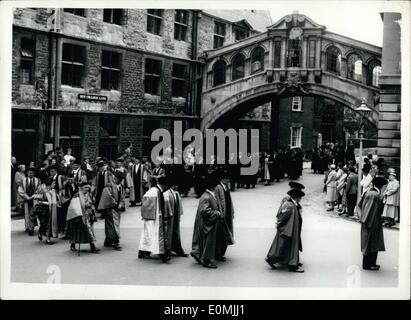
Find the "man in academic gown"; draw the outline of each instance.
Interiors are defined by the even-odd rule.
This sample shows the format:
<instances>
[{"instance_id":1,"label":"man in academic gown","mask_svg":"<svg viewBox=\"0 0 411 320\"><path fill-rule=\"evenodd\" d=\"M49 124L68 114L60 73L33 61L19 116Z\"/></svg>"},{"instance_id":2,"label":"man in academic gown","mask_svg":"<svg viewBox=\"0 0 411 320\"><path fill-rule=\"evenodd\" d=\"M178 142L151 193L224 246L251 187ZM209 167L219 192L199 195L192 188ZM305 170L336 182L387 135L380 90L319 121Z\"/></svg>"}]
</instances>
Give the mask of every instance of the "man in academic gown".
<instances>
[{"instance_id":1,"label":"man in academic gown","mask_svg":"<svg viewBox=\"0 0 411 320\"><path fill-rule=\"evenodd\" d=\"M200 198L194 226L192 244L192 249L191 256L198 262L207 268L218 268L212 261L216 259L217 242L217 233L222 215L222 211L215 194L215 189L219 182L216 172L211 172L206 179L206 189L203 193Z\"/></svg>"},{"instance_id":2,"label":"man in academic gown","mask_svg":"<svg viewBox=\"0 0 411 320\"><path fill-rule=\"evenodd\" d=\"M31 237L34 235L34 229L37 224L37 220L33 213L34 206L33 201L35 197L36 191L40 185L39 179L34 176L36 171L35 167L30 167L26 170L27 174L27 178L23 179L22 184L18 186L18 191L20 198L24 201L23 206L24 211L25 229Z\"/></svg>"},{"instance_id":3,"label":"man in academic gown","mask_svg":"<svg viewBox=\"0 0 411 320\"><path fill-rule=\"evenodd\" d=\"M301 190L293 189L286 193L290 196L290 199L284 202L281 206L277 215L277 231L276 235L265 260L274 269L276 269L275 263L288 266L289 271L301 273L305 271L301 267L302 265L299 261L299 251L302 251L301 230L302 226L301 207L299 203L305 194Z\"/></svg>"},{"instance_id":4,"label":"man in academic gown","mask_svg":"<svg viewBox=\"0 0 411 320\"><path fill-rule=\"evenodd\" d=\"M71 168L71 172L74 176L74 182L78 184L76 185L79 185L88 181L86 172L82 169L79 161L77 160L75 160L72 165Z\"/></svg>"},{"instance_id":5,"label":"man in academic gown","mask_svg":"<svg viewBox=\"0 0 411 320\"><path fill-rule=\"evenodd\" d=\"M107 165L104 160L99 160L97 163L98 170L92 182L92 187L91 192L94 199L94 204L98 211L99 211L101 197L104 189L106 185L111 183L112 181L113 183L113 174L109 171L107 169ZM104 216L104 214L102 214L102 219Z\"/></svg>"},{"instance_id":6,"label":"man in academic gown","mask_svg":"<svg viewBox=\"0 0 411 320\"><path fill-rule=\"evenodd\" d=\"M133 164L130 169L131 178L132 178L133 185L130 189L130 207L133 207L141 204L142 199L144 192L144 187L143 189L144 181L143 177L144 173L144 165L140 163L140 160L134 158Z\"/></svg>"},{"instance_id":7,"label":"man in academic gown","mask_svg":"<svg viewBox=\"0 0 411 320\"><path fill-rule=\"evenodd\" d=\"M177 191L178 187L176 176L173 176L170 182L171 186L168 190L164 192L165 208L168 218L168 237L167 242L169 246L171 252L174 252L177 256L184 257L189 257L184 251L181 244L180 227L180 220L183 213L182 200L179 192Z\"/></svg>"},{"instance_id":8,"label":"man in academic gown","mask_svg":"<svg viewBox=\"0 0 411 320\"><path fill-rule=\"evenodd\" d=\"M360 209L361 235L361 249L363 256L363 270L379 270L380 266L376 264L377 257L379 251L385 251L385 249L381 212L382 205L382 198L380 192L381 188L387 183L387 179L380 177L375 177L371 183L369 188L363 195L358 205Z\"/></svg>"},{"instance_id":9,"label":"man in academic gown","mask_svg":"<svg viewBox=\"0 0 411 320\"><path fill-rule=\"evenodd\" d=\"M98 209L104 211L105 221L105 236L104 247L112 247L116 250L121 251L120 240L120 222L121 212L125 205L125 190L121 183L124 177L122 173L118 171L116 171L113 176L113 181L106 184L104 188L102 193L101 198Z\"/></svg>"},{"instance_id":10,"label":"man in academic gown","mask_svg":"<svg viewBox=\"0 0 411 320\"><path fill-rule=\"evenodd\" d=\"M168 212L165 205L164 192L169 188L169 177L167 177L163 169L163 173L157 177L157 182L156 186L149 189L144 195L142 200L141 215L144 222L144 227L141 236L138 257L141 259L151 259L153 255L159 255L163 263L165 263L170 260L170 246L168 242Z\"/></svg>"},{"instance_id":11,"label":"man in academic gown","mask_svg":"<svg viewBox=\"0 0 411 320\"><path fill-rule=\"evenodd\" d=\"M217 253L216 260L221 261L226 261L225 254L228 245L234 244L233 227L234 209L229 188L229 176L227 171L223 169L220 169L221 179L220 183L216 186L215 191L215 195L220 206L222 215L217 234Z\"/></svg>"}]
</instances>

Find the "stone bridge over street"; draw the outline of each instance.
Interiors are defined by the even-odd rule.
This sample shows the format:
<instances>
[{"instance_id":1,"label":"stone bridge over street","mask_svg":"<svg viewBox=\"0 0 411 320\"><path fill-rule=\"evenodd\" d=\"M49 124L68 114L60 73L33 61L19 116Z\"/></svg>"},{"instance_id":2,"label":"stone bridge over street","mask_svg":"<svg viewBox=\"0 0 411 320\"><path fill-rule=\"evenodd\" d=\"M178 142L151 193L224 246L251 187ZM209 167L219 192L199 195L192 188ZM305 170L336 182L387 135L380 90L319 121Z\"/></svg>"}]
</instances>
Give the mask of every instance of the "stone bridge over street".
<instances>
[{"instance_id":1,"label":"stone bridge over street","mask_svg":"<svg viewBox=\"0 0 411 320\"><path fill-rule=\"evenodd\" d=\"M379 92L378 81L381 70L381 48L327 31L325 27L317 24L304 15L294 13L285 17L270 27L265 32L217 49L208 51L203 55L206 71L206 80L203 86L202 105L202 130L211 127L219 120L234 114L247 112L259 105L282 97L300 95L320 96L339 102L352 109L358 107L364 99L373 112L368 120L377 127L378 121Z\"/></svg>"}]
</instances>

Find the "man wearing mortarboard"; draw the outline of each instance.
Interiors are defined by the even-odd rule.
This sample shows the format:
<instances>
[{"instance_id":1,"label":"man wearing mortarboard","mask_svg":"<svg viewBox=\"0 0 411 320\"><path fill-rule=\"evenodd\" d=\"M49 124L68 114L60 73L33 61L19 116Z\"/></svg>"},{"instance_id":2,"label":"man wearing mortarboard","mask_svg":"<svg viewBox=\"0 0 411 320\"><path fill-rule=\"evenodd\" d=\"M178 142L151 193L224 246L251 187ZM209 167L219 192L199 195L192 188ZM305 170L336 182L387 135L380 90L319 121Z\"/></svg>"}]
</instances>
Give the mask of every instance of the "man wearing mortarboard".
<instances>
[{"instance_id":1,"label":"man wearing mortarboard","mask_svg":"<svg viewBox=\"0 0 411 320\"><path fill-rule=\"evenodd\" d=\"M286 193L291 197L281 205L277 217L277 232L269 251L265 260L274 269L278 268L274 265L277 263L288 266L289 271L301 273L305 271L301 267L302 265L299 260L299 251L302 251L301 231L302 225L301 209L300 202L305 193L298 189L292 189Z\"/></svg>"},{"instance_id":2,"label":"man wearing mortarboard","mask_svg":"<svg viewBox=\"0 0 411 320\"><path fill-rule=\"evenodd\" d=\"M91 191L95 201L94 203L96 208L99 210L100 202L101 197L103 190L107 184L111 183L113 179L112 174L112 173L107 170L107 165L105 161L100 159L97 163L98 170L95 177L94 178L92 183L92 187ZM104 217L104 215L101 216Z\"/></svg>"},{"instance_id":3,"label":"man wearing mortarboard","mask_svg":"<svg viewBox=\"0 0 411 320\"><path fill-rule=\"evenodd\" d=\"M120 172L116 171L113 176L111 181L106 184L102 192L101 197L99 203L98 210L102 210L104 212L105 222L105 236L104 247L112 247L116 250L121 251L120 240L120 222L121 212L125 205L125 192L124 188L121 184L122 180L124 179L124 175Z\"/></svg>"}]
</instances>

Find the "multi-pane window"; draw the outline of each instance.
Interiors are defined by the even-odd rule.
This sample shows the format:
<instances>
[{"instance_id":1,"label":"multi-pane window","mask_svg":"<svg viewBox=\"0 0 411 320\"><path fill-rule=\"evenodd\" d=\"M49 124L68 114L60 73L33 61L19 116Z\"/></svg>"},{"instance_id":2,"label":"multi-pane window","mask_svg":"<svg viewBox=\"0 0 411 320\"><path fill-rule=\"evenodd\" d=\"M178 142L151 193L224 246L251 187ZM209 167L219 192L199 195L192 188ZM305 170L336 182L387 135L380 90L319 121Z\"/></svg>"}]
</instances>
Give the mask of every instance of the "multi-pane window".
<instances>
[{"instance_id":1,"label":"multi-pane window","mask_svg":"<svg viewBox=\"0 0 411 320\"><path fill-rule=\"evenodd\" d=\"M288 67L300 67L301 49L301 41L297 39L293 40L289 39L291 40L288 40Z\"/></svg>"},{"instance_id":2,"label":"multi-pane window","mask_svg":"<svg viewBox=\"0 0 411 320\"><path fill-rule=\"evenodd\" d=\"M66 8L65 7L64 12L66 12L76 15L80 16L85 17L85 9L77 8Z\"/></svg>"},{"instance_id":3,"label":"multi-pane window","mask_svg":"<svg viewBox=\"0 0 411 320\"><path fill-rule=\"evenodd\" d=\"M162 65L161 61L150 59L146 59L145 62L145 93L151 94L154 95L159 95L160 88L161 70Z\"/></svg>"},{"instance_id":4,"label":"multi-pane window","mask_svg":"<svg viewBox=\"0 0 411 320\"><path fill-rule=\"evenodd\" d=\"M291 142L290 144L292 148L295 147L301 147L302 129L302 127L291 127Z\"/></svg>"},{"instance_id":5,"label":"multi-pane window","mask_svg":"<svg viewBox=\"0 0 411 320\"><path fill-rule=\"evenodd\" d=\"M160 35L161 31L163 11L162 9L148 9L147 12L147 32L154 33L152 34Z\"/></svg>"},{"instance_id":6,"label":"multi-pane window","mask_svg":"<svg viewBox=\"0 0 411 320\"><path fill-rule=\"evenodd\" d=\"M120 81L120 66L121 54L116 52L109 51L103 50L102 53L101 81L101 88L109 90L118 90Z\"/></svg>"},{"instance_id":7,"label":"multi-pane window","mask_svg":"<svg viewBox=\"0 0 411 320\"><path fill-rule=\"evenodd\" d=\"M33 84L34 62L34 53L35 43L33 39L21 38L20 65L20 80L22 84Z\"/></svg>"},{"instance_id":8,"label":"multi-pane window","mask_svg":"<svg viewBox=\"0 0 411 320\"><path fill-rule=\"evenodd\" d=\"M302 97L300 96L296 96L292 97L292 111L302 111Z\"/></svg>"},{"instance_id":9,"label":"multi-pane window","mask_svg":"<svg viewBox=\"0 0 411 320\"><path fill-rule=\"evenodd\" d=\"M175 63L173 64L172 75L172 96L175 97L185 97L186 87L186 69L187 69L186 65L184 65Z\"/></svg>"},{"instance_id":10,"label":"multi-pane window","mask_svg":"<svg viewBox=\"0 0 411 320\"><path fill-rule=\"evenodd\" d=\"M373 86L378 87L379 85L379 78L381 74L381 66L377 66L373 68L372 73L372 84Z\"/></svg>"},{"instance_id":11,"label":"multi-pane window","mask_svg":"<svg viewBox=\"0 0 411 320\"><path fill-rule=\"evenodd\" d=\"M280 68L281 66L281 41L279 40L275 40L274 43L274 68Z\"/></svg>"},{"instance_id":12,"label":"multi-pane window","mask_svg":"<svg viewBox=\"0 0 411 320\"><path fill-rule=\"evenodd\" d=\"M222 60L220 60L216 62L213 67L213 86L218 86L216 85L224 84L226 81L226 63Z\"/></svg>"},{"instance_id":13,"label":"multi-pane window","mask_svg":"<svg viewBox=\"0 0 411 320\"><path fill-rule=\"evenodd\" d=\"M315 40L311 40L309 41L308 56L308 68L314 68L315 66L315 56L316 46L316 42Z\"/></svg>"},{"instance_id":14,"label":"multi-pane window","mask_svg":"<svg viewBox=\"0 0 411 320\"><path fill-rule=\"evenodd\" d=\"M99 134L99 156L105 157L109 159L114 159L117 157L118 149L118 140L119 124L119 120L115 118L109 118L101 117L99 123L100 121Z\"/></svg>"},{"instance_id":15,"label":"multi-pane window","mask_svg":"<svg viewBox=\"0 0 411 320\"><path fill-rule=\"evenodd\" d=\"M104 9L103 12L103 21L108 23L120 25L124 24L124 14L123 9Z\"/></svg>"},{"instance_id":16,"label":"multi-pane window","mask_svg":"<svg viewBox=\"0 0 411 320\"><path fill-rule=\"evenodd\" d=\"M362 61L360 56L354 53L350 55L347 59L347 64L348 78L358 81L362 81Z\"/></svg>"},{"instance_id":17,"label":"multi-pane window","mask_svg":"<svg viewBox=\"0 0 411 320\"><path fill-rule=\"evenodd\" d=\"M331 47L327 49L326 54L326 67L327 71L333 72L337 74L340 74L341 60L341 53L339 49L335 47Z\"/></svg>"},{"instance_id":18,"label":"multi-pane window","mask_svg":"<svg viewBox=\"0 0 411 320\"><path fill-rule=\"evenodd\" d=\"M62 61L62 76L61 80L63 85L69 85L75 87L81 87L84 70L85 58L85 47L66 43L63 44Z\"/></svg>"},{"instance_id":19,"label":"multi-pane window","mask_svg":"<svg viewBox=\"0 0 411 320\"><path fill-rule=\"evenodd\" d=\"M248 31L245 29L237 27L236 28L232 27L234 28L234 33L235 41L240 41L248 37Z\"/></svg>"},{"instance_id":20,"label":"multi-pane window","mask_svg":"<svg viewBox=\"0 0 411 320\"><path fill-rule=\"evenodd\" d=\"M264 70L264 49L261 47L257 47L259 48L254 49L251 56L251 72L254 73L259 71Z\"/></svg>"},{"instance_id":21,"label":"multi-pane window","mask_svg":"<svg viewBox=\"0 0 411 320\"><path fill-rule=\"evenodd\" d=\"M174 33L174 39L182 41L186 41L187 37L188 19L188 11L184 10L175 10L175 14Z\"/></svg>"},{"instance_id":22,"label":"multi-pane window","mask_svg":"<svg viewBox=\"0 0 411 320\"><path fill-rule=\"evenodd\" d=\"M232 80L243 78L245 74L245 58L243 54L238 54L238 55L234 57L232 64Z\"/></svg>"},{"instance_id":23,"label":"multi-pane window","mask_svg":"<svg viewBox=\"0 0 411 320\"><path fill-rule=\"evenodd\" d=\"M60 136L59 143L64 149L71 148L73 156L77 158L80 158L82 151L82 144L81 142L83 118L79 117L63 116L60 119Z\"/></svg>"},{"instance_id":24,"label":"multi-pane window","mask_svg":"<svg viewBox=\"0 0 411 320\"><path fill-rule=\"evenodd\" d=\"M224 43L226 32L226 25L223 23L222 23L215 21L214 26L214 49L217 48L221 47L225 44Z\"/></svg>"}]
</instances>

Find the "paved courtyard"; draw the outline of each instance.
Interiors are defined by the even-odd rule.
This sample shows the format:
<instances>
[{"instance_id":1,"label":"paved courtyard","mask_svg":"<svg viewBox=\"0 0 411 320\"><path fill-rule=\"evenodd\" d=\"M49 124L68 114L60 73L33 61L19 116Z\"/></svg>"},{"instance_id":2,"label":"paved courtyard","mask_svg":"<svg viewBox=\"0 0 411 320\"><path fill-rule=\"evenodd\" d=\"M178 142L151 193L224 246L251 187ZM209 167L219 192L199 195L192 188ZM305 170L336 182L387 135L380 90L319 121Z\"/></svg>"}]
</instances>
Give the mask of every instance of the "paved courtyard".
<instances>
[{"instance_id":1,"label":"paved courtyard","mask_svg":"<svg viewBox=\"0 0 411 320\"><path fill-rule=\"evenodd\" d=\"M362 259L360 248L360 223L340 218L337 214L326 212L322 190L322 176L313 174L307 168L300 180L306 187L306 197L302 199L303 215L303 250L301 257L304 264L305 273L299 274L291 273L285 270L272 270L264 260L275 234L275 216L280 200L288 190L288 179L270 186L257 185L255 189L240 189L232 193L235 210L234 229L236 244L227 248L227 261L218 263L218 269L214 270L204 268L195 262L193 258L173 258L169 264L164 264L158 259L140 261L137 257L138 247L142 226L140 215L140 207L128 208L121 218L121 244L124 251L118 252L102 246L104 239L104 221L100 220L95 224L97 246L102 249L101 254L97 255L88 252L88 245L84 245L80 256L70 251L68 242L59 240L51 247L39 242L36 237L29 237L24 231L24 223L22 219L12 219L11 250L11 282L45 283L48 276L47 269L53 264L61 269L61 281L66 284L109 284L142 285L203 286L293 287L347 287L355 273L361 287L396 287L398 282L398 270L399 230L384 229L386 251L379 254L378 262L381 266L381 270L377 272L360 270ZM184 214L181 220L181 232L183 247L189 254L191 247L192 231L198 201L193 193L183 200Z\"/></svg>"}]
</instances>

